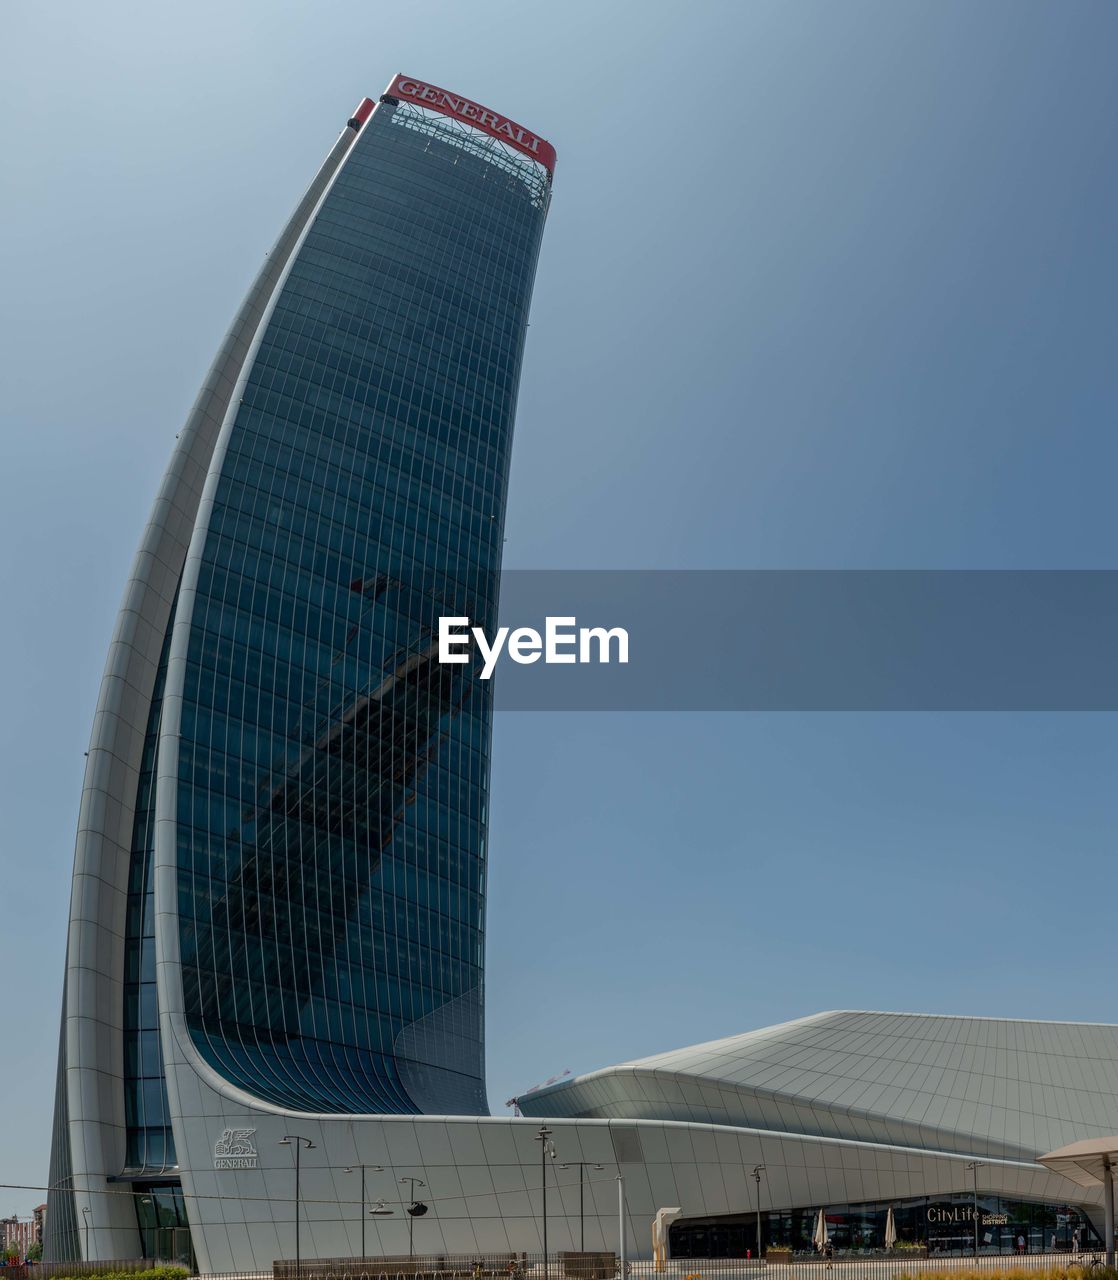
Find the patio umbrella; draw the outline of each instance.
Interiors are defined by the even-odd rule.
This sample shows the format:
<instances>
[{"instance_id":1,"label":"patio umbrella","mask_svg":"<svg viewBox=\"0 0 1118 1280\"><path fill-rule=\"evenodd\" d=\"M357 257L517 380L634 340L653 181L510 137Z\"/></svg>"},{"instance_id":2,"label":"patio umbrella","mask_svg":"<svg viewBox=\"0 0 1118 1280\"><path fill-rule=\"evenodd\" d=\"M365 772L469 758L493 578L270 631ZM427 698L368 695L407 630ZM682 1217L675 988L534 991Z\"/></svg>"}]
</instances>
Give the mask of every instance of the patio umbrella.
<instances>
[{"instance_id":1,"label":"patio umbrella","mask_svg":"<svg viewBox=\"0 0 1118 1280\"><path fill-rule=\"evenodd\" d=\"M823 1251L829 1239L826 1220L825 1211L821 1208L818 1214L812 1240L815 1249L819 1252Z\"/></svg>"},{"instance_id":2,"label":"patio umbrella","mask_svg":"<svg viewBox=\"0 0 1118 1280\"><path fill-rule=\"evenodd\" d=\"M897 1236L893 1206L888 1207L884 1241L886 1250L892 1249L897 1240Z\"/></svg>"}]
</instances>

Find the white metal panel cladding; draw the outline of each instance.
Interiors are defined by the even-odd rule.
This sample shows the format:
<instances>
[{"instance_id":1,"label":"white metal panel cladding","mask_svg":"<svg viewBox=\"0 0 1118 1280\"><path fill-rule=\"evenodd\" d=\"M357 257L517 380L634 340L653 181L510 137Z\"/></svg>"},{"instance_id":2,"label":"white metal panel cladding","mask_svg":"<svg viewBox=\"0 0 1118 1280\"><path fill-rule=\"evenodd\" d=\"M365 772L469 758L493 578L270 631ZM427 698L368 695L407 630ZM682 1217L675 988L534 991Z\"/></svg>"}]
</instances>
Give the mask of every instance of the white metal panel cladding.
<instances>
[{"instance_id":1,"label":"white metal panel cladding","mask_svg":"<svg viewBox=\"0 0 1118 1280\"><path fill-rule=\"evenodd\" d=\"M176 442L132 568L106 662L89 749L75 851L55 1125L52 1149L45 1254L48 1260L130 1256L138 1251L136 1215L130 1202L108 1194L108 1179L120 1173L126 1161L123 1042L126 911L137 787L160 650L170 625L172 604L213 449L246 354L289 255L319 197L354 140L354 130L344 129L277 241L229 329Z\"/></svg>"},{"instance_id":2,"label":"white metal panel cladding","mask_svg":"<svg viewBox=\"0 0 1118 1280\"><path fill-rule=\"evenodd\" d=\"M542 1243L538 1119L299 1115L254 1104L218 1080L196 1076L191 1111L175 1118L183 1157L183 1183L203 1271L266 1271L274 1257L294 1257L293 1169L289 1150L277 1143L294 1126L317 1145L302 1162L304 1257L355 1256L360 1241L359 1195L342 1170L362 1163L383 1166L383 1173L369 1173L369 1199L384 1197L397 1213L367 1221L366 1250L374 1256L407 1254L407 1221L401 1211L400 1177L417 1176L427 1181L430 1211L415 1227L416 1252L540 1251ZM765 1207L838 1205L866 1200L958 1194L971 1186L966 1155L730 1127L658 1121L624 1121L621 1148L613 1141L609 1120L549 1120L558 1159L548 1163L548 1237L553 1250L579 1247L579 1170L557 1166L581 1160L604 1166L600 1172L588 1171L584 1189L587 1248L618 1248L617 1174L625 1175L629 1256L649 1256L651 1219L663 1204L679 1205L689 1218L749 1210L755 1193L747 1172L757 1163L765 1165ZM1029 1162L990 1159L982 1170L982 1193L1081 1205L1097 1219L1101 1192L1080 1187ZM227 1127L254 1127L259 1169L236 1173L213 1170L213 1143ZM634 1134L644 1161L618 1163L618 1155L635 1154Z\"/></svg>"}]
</instances>

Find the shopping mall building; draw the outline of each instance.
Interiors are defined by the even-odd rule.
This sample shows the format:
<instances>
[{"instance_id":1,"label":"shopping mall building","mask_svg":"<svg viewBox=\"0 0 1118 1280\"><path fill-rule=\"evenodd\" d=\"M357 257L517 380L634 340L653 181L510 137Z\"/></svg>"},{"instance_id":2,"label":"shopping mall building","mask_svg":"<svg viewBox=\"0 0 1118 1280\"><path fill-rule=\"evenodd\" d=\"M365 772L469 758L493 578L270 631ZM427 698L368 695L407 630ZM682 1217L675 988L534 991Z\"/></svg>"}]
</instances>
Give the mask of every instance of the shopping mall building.
<instances>
[{"instance_id":1,"label":"shopping mall building","mask_svg":"<svg viewBox=\"0 0 1118 1280\"><path fill-rule=\"evenodd\" d=\"M1099 1196L1037 1166L1035 1156L1070 1139L1118 1132L1118 1029L835 1012L593 1074L523 1098L524 1119L489 1117L484 1084L483 967L492 692L472 668L437 662L438 617L453 613L491 627L496 608L513 422L534 272L551 194L555 152L539 135L466 98L400 75L378 101L365 100L342 131L254 281L180 432L127 583L95 714L77 834L63 1002L45 1256L64 1260L193 1255L203 1271L262 1270L295 1253L297 1220L303 1257L405 1253L412 1228L417 1252L539 1251L546 1177L550 1248L618 1247L617 1177L623 1175L629 1248L647 1254L655 1212L678 1207L672 1245L681 1253L744 1252L759 1202L764 1243L802 1243L821 1207L839 1243L880 1243L890 1207L899 1237L955 1248L976 1223L984 1248L1024 1233L1031 1248L1088 1239ZM429 1207L422 1218L404 1212L413 1194ZM556 1155L538 1139L546 1118Z\"/></svg>"}]
</instances>

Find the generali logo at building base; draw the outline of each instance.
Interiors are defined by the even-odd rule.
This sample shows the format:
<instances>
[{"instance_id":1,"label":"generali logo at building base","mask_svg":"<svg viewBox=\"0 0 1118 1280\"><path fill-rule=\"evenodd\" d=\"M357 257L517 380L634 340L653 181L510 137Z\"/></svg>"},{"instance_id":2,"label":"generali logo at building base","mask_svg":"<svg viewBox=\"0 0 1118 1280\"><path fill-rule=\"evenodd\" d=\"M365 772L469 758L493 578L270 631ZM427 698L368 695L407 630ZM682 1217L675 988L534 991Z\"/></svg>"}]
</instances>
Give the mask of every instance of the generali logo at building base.
<instances>
[{"instance_id":1,"label":"generali logo at building base","mask_svg":"<svg viewBox=\"0 0 1118 1280\"><path fill-rule=\"evenodd\" d=\"M397 75L385 91L388 96L416 102L429 109L460 118L486 133L505 142L542 163L549 173L553 174L556 160L555 149L548 142L502 115L461 96L413 78Z\"/></svg>"},{"instance_id":2,"label":"generali logo at building base","mask_svg":"<svg viewBox=\"0 0 1118 1280\"><path fill-rule=\"evenodd\" d=\"M225 1128L214 1146L214 1168L219 1170L226 1169L254 1169L258 1167L258 1154L255 1142L256 1128Z\"/></svg>"}]
</instances>

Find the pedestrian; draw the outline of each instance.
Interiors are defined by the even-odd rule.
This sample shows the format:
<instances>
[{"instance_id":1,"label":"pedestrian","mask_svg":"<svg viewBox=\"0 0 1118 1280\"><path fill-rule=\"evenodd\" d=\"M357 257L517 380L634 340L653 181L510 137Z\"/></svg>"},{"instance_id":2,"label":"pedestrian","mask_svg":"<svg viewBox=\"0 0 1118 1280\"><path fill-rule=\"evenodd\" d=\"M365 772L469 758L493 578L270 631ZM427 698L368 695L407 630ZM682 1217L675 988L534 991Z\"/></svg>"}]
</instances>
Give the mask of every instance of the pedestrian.
<instances>
[{"instance_id":1,"label":"pedestrian","mask_svg":"<svg viewBox=\"0 0 1118 1280\"><path fill-rule=\"evenodd\" d=\"M1072 1250L1073 1254L1078 1254L1080 1251L1080 1244L1081 1240L1080 1229L1078 1226L1074 1230L1072 1236Z\"/></svg>"},{"instance_id":2,"label":"pedestrian","mask_svg":"<svg viewBox=\"0 0 1118 1280\"><path fill-rule=\"evenodd\" d=\"M1017 1237L1016 1246L1017 1246L1016 1250L1018 1254L1023 1254L1025 1251L1025 1237L1020 1233Z\"/></svg>"}]
</instances>

